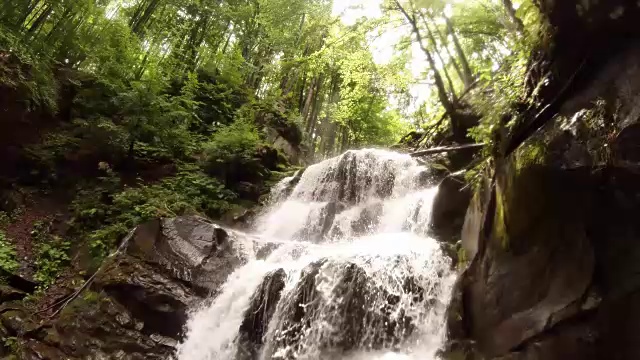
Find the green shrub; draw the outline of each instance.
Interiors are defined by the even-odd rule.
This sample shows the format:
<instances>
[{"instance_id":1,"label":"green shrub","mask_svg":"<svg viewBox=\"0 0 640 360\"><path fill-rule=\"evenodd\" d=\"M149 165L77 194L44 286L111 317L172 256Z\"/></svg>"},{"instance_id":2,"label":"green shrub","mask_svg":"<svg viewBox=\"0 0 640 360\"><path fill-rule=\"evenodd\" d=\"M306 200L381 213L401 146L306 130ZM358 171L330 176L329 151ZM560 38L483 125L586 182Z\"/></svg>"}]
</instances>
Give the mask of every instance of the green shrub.
<instances>
[{"instance_id":1,"label":"green shrub","mask_svg":"<svg viewBox=\"0 0 640 360\"><path fill-rule=\"evenodd\" d=\"M88 238L92 255L97 259L103 258L117 245L117 241L124 237L130 229L139 224L158 217L172 217L190 213L200 213L212 217L218 217L231 208L230 201L235 200L235 194L228 190L217 180L209 177L194 167L185 167L176 176L167 178L156 184L117 189L117 181L112 178L105 178L101 192L94 188L81 191L72 205L74 216L72 222L76 235Z\"/></svg>"},{"instance_id":2,"label":"green shrub","mask_svg":"<svg viewBox=\"0 0 640 360\"><path fill-rule=\"evenodd\" d=\"M25 105L28 110L43 109L51 113L55 113L57 109L58 85L55 79L52 71L51 64L48 60L33 55L31 49L25 45L20 36L20 34L0 24L0 50L4 50L11 55L0 61L0 85L16 90L26 100Z\"/></svg>"},{"instance_id":3,"label":"green shrub","mask_svg":"<svg viewBox=\"0 0 640 360\"><path fill-rule=\"evenodd\" d=\"M46 287L52 284L63 270L69 265L70 259L69 254L71 243L55 235L51 234L51 223L39 221L34 224L31 234L32 239L35 245L35 261L36 271L33 278L39 283L41 287Z\"/></svg>"},{"instance_id":4,"label":"green shrub","mask_svg":"<svg viewBox=\"0 0 640 360\"><path fill-rule=\"evenodd\" d=\"M265 175L266 171L256 156L263 144L256 128L252 123L246 120L237 120L235 123L221 128L214 134L209 142L204 145L204 161L203 166L206 173L221 180L227 187L232 188L241 181L259 182Z\"/></svg>"},{"instance_id":5,"label":"green shrub","mask_svg":"<svg viewBox=\"0 0 640 360\"><path fill-rule=\"evenodd\" d=\"M252 158L256 150L262 143L255 125L245 120L239 120L229 125L221 127L212 137L210 142L206 143L204 150L209 162L222 162L237 158Z\"/></svg>"},{"instance_id":6,"label":"green shrub","mask_svg":"<svg viewBox=\"0 0 640 360\"><path fill-rule=\"evenodd\" d=\"M39 244L37 245L35 266L37 270L34 276L34 279L43 286L47 286L53 283L64 268L68 266L70 259L69 254L70 246L70 242L56 236L51 236L48 242Z\"/></svg>"},{"instance_id":7,"label":"green shrub","mask_svg":"<svg viewBox=\"0 0 640 360\"><path fill-rule=\"evenodd\" d=\"M4 211L0 211L0 227L3 227L7 225L11 222L11 215L8 213Z\"/></svg>"},{"instance_id":8,"label":"green shrub","mask_svg":"<svg viewBox=\"0 0 640 360\"><path fill-rule=\"evenodd\" d=\"M1 269L9 273L12 273L19 269L19 264L16 260L17 256L14 246L9 241L3 231L0 231L0 269Z\"/></svg>"}]
</instances>

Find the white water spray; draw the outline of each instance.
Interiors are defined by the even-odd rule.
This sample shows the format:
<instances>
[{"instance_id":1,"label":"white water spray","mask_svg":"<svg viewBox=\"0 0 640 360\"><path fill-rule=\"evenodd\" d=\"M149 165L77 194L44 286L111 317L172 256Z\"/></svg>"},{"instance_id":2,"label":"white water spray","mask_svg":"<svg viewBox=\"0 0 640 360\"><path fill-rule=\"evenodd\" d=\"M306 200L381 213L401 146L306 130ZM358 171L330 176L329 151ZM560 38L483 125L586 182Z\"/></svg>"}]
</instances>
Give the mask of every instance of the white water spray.
<instances>
[{"instance_id":1,"label":"white water spray","mask_svg":"<svg viewBox=\"0 0 640 360\"><path fill-rule=\"evenodd\" d=\"M253 240L276 248L263 260L250 253L251 261L230 275L219 296L193 313L188 323L186 338L177 351L179 360L312 359L355 360L373 359L434 360L444 341L444 315L454 279L450 261L441 251L437 242L428 236L430 213L437 188L428 186L428 171L408 156L379 150L359 150L309 167L300 178L285 179L274 191L274 204L258 221ZM240 329L246 323L253 324L258 338L242 335ZM259 297L257 290L266 288L267 295L258 306L251 307ZM261 325L245 321L248 317L254 319L259 312ZM280 288L270 286L278 282L274 274L281 274ZM299 181L291 190L292 181Z\"/></svg>"}]
</instances>

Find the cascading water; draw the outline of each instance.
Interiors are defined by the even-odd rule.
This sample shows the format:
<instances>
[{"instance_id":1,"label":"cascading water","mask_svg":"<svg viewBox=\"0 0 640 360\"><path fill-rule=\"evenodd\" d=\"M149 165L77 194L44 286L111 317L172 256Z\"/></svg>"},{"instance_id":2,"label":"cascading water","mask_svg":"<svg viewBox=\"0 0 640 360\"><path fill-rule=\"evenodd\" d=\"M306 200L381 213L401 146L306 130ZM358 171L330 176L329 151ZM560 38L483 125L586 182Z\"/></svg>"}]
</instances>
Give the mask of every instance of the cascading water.
<instances>
[{"instance_id":1,"label":"cascading water","mask_svg":"<svg viewBox=\"0 0 640 360\"><path fill-rule=\"evenodd\" d=\"M428 236L429 218L437 187L429 186L428 171L408 156L379 150L348 151L342 156L309 167L301 176L283 180L273 191L274 203L259 220L252 241L264 244L272 252L265 257L252 253L247 256L252 259L229 277L219 296L191 315L186 338L177 351L179 360L354 359L434 359L444 340L444 315L454 279L450 259L443 255L437 242Z\"/></svg>"}]
</instances>

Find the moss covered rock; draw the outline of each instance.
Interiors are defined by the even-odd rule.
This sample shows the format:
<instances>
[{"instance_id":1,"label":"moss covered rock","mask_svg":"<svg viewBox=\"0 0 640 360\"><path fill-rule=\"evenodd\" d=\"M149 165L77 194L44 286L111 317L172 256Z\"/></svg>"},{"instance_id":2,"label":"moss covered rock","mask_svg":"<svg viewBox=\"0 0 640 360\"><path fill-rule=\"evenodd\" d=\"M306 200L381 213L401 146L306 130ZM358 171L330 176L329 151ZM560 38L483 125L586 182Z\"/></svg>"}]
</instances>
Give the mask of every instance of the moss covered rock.
<instances>
[{"instance_id":1,"label":"moss covered rock","mask_svg":"<svg viewBox=\"0 0 640 360\"><path fill-rule=\"evenodd\" d=\"M18 351L28 359L168 359L174 354L175 348L184 336L184 326L188 318L188 309L218 291L228 275L247 261L245 253L235 246L236 235L200 217L180 217L153 221L139 227L122 252L114 258L107 260L91 285L64 308L54 320L41 323L34 323L27 311L11 302L3 304L0 310L1 332L16 338L16 349L11 349L11 353ZM10 295L17 292L2 289L2 294Z\"/></svg>"}]
</instances>

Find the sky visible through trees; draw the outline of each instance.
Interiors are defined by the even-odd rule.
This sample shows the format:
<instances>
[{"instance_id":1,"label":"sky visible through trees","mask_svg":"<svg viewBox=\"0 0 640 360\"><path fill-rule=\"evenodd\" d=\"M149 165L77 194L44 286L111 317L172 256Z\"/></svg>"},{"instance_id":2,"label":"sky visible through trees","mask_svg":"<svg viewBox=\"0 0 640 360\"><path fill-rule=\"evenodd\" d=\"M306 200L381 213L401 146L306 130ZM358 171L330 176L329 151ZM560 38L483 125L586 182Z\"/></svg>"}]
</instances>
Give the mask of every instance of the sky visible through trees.
<instances>
[{"instance_id":1,"label":"sky visible through trees","mask_svg":"<svg viewBox=\"0 0 640 360\"><path fill-rule=\"evenodd\" d=\"M4 0L0 10L0 101L6 118L0 129L8 146L0 147L0 154L11 160L3 171L15 171L11 176L0 176L0 184L32 186L38 190L70 192L70 238L85 245L95 259L103 258L132 227L156 217L167 217L196 212L216 219L261 202L271 186L297 166L308 165L355 148L403 146L406 150L470 143L489 144L516 117L513 104L526 106L531 94L524 91L531 53L544 31L532 0L352 0L347 2L326 0ZM43 250L43 283L51 283L60 272L60 263L68 264L69 242L57 239L55 251ZM4 264L0 253L0 268L13 269L16 264ZM0 238L0 248L9 243ZM3 258L14 258L9 250Z\"/></svg>"},{"instance_id":2,"label":"sky visible through trees","mask_svg":"<svg viewBox=\"0 0 640 360\"><path fill-rule=\"evenodd\" d=\"M493 0L387 0L334 2L326 0L9 0L0 12L5 48L40 67L66 68L92 74L117 93L148 91L150 96L181 92L180 111L190 112L205 107L203 99L190 98L195 88L210 87L206 93L220 102L212 111L224 116L193 117L179 126L216 131L216 127L234 121L238 109L248 103L270 102L300 127L312 157L327 157L353 147L392 144L412 128L435 128L439 131L456 128L455 111L474 105L470 93L481 85L500 89L504 98L511 100L517 97L531 40L537 36L535 7L529 1ZM138 132L149 124L144 120L128 125L128 136L133 143L141 138ZM35 88L35 98L47 103L47 94ZM442 116L452 118L449 123L438 121ZM497 104L479 104L490 109ZM226 96L235 93L235 101Z\"/></svg>"}]
</instances>

